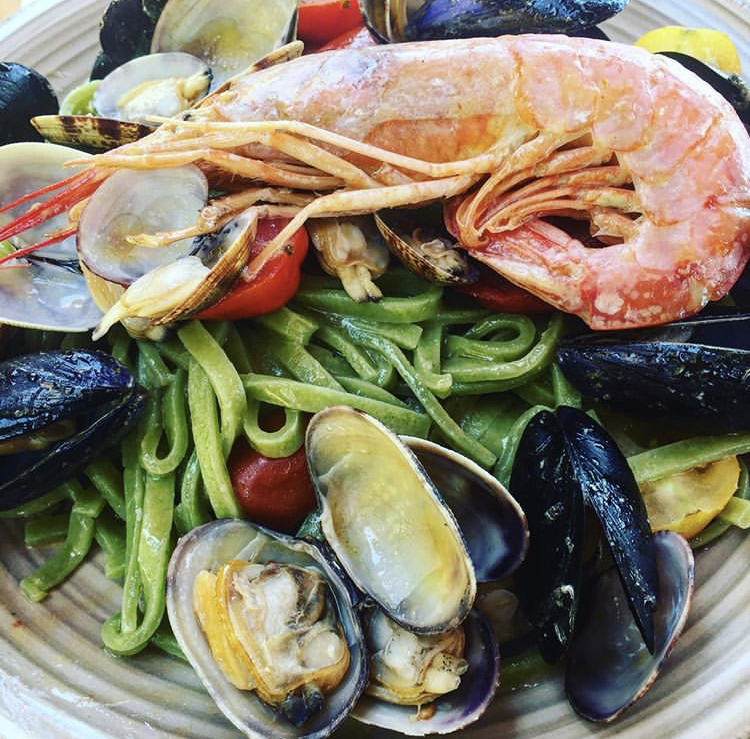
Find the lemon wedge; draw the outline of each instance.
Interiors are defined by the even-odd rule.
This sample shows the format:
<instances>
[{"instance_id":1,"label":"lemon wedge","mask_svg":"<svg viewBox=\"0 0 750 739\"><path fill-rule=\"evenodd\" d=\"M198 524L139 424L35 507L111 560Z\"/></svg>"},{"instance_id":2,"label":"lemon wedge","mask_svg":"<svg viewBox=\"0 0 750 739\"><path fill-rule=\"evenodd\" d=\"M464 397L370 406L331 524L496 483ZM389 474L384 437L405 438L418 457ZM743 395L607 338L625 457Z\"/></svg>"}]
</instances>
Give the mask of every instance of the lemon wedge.
<instances>
[{"instance_id":1,"label":"lemon wedge","mask_svg":"<svg viewBox=\"0 0 750 739\"><path fill-rule=\"evenodd\" d=\"M665 26L649 32L636 41L635 45L652 52L678 52L694 57L707 64L717 68L727 73L741 73L741 66L738 51L728 35L720 31L712 29L696 29L677 26Z\"/></svg>"},{"instance_id":2,"label":"lemon wedge","mask_svg":"<svg viewBox=\"0 0 750 739\"><path fill-rule=\"evenodd\" d=\"M643 483L640 487L642 496L645 503L652 531L671 530L688 538L695 536L713 520L724 508L737 489L741 467L736 457L729 457L724 459L674 475L647 483Z\"/></svg>"}]
</instances>

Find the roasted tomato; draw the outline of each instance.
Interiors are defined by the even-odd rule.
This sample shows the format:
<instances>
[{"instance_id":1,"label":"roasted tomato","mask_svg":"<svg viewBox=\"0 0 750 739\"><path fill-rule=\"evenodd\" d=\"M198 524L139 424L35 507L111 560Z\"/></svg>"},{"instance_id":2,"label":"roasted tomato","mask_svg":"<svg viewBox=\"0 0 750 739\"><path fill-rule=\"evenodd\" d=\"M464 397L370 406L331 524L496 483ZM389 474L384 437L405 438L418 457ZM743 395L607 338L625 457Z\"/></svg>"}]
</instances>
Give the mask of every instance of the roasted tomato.
<instances>
[{"instance_id":1,"label":"roasted tomato","mask_svg":"<svg viewBox=\"0 0 750 739\"><path fill-rule=\"evenodd\" d=\"M317 505L303 447L290 456L276 459L263 456L253 449L243 438L236 442L228 461L229 474L237 500L249 519L264 526L286 533L295 533L305 518Z\"/></svg>"},{"instance_id":2,"label":"roasted tomato","mask_svg":"<svg viewBox=\"0 0 750 739\"><path fill-rule=\"evenodd\" d=\"M486 308L495 312L516 313L547 313L553 310L551 306L527 291L515 285L491 269L483 265L479 265L480 277L477 282L461 286L456 289L475 298Z\"/></svg>"},{"instance_id":3,"label":"roasted tomato","mask_svg":"<svg viewBox=\"0 0 750 739\"><path fill-rule=\"evenodd\" d=\"M296 233L286 248L263 265L256 277L250 281L245 281L242 275L236 280L227 294L216 303L195 316L201 320L234 320L253 317L274 311L286 304L295 294L299 286L301 265L307 252L308 238L305 229L301 228ZM258 225L256 241L251 250L249 258L251 261L282 229L290 221L276 218L261 220Z\"/></svg>"},{"instance_id":4,"label":"roasted tomato","mask_svg":"<svg viewBox=\"0 0 750 739\"><path fill-rule=\"evenodd\" d=\"M363 21L357 0L300 0L298 20L298 37L309 47L319 47L353 28L362 25Z\"/></svg>"}]
</instances>

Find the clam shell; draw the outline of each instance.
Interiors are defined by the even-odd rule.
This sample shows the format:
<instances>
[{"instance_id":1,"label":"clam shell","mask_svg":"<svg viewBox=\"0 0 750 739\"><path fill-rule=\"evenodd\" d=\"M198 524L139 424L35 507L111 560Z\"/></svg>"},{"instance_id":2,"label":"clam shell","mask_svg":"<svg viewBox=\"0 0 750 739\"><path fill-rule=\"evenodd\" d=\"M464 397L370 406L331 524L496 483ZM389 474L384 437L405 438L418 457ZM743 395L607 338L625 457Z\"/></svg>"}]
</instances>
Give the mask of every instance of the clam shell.
<instances>
[{"instance_id":1,"label":"clam shell","mask_svg":"<svg viewBox=\"0 0 750 739\"><path fill-rule=\"evenodd\" d=\"M109 118L80 115L46 115L33 117L30 121L42 137L53 143L106 151L113 149L119 146L139 140L153 131L154 127L139 123L129 122ZM73 158L78 152L70 152L69 157Z\"/></svg>"},{"instance_id":2,"label":"clam shell","mask_svg":"<svg viewBox=\"0 0 750 739\"><path fill-rule=\"evenodd\" d=\"M367 675L366 656L361 628L344 585L319 551L309 543L276 533L245 521L225 519L199 527L180 539L170 560L167 583L167 610L170 623L180 646L209 693L226 717L250 739L322 739L330 734L344 719L363 691ZM309 719L301 728L285 721L252 693L238 690L230 683L212 657L208 644L193 610L193 584L200 571L213 569L233 559L264 563L270 561L296 564L317 569L328 582L351 653L351 663L343 682L327 699L323 710Z\"/></svg>"}]
</instances>

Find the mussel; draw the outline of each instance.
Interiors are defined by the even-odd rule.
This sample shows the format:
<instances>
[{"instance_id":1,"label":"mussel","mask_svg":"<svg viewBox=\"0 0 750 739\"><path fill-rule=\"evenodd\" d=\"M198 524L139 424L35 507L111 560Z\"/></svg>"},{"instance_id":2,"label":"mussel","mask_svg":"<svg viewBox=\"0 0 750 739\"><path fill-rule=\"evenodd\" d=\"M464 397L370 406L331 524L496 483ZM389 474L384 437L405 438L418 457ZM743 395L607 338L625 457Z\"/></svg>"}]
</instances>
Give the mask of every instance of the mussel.
<instances>
[{"instance_id":1,"label":"mussel","mask_svg":"<svg viewBox=\"0 0 750 739\"><path fill-rule=\"evenodd\" d=\"M0 510L6 510L43 495L80 470L97 454L120 439L144 408L145 396L125 367L105 353L79 350L63 350L15 357L0 364Z\"/></svg>"},{"instance_id":2,"label":"mussel","mask_svg":"<svg viewBox=\"0 0 750 739\"><path fill-rule=\"evenodd\" d=\"M0 145L17 142L42 140L30 123L30 119L37 115L56 113L58 109L58 100L52 87L45 77L34 70L19 63L7 62L0 62Z\"/></svg>"},{"instance_id":3,"label":"mussel","mask_svg":"<svg viewBox=\"0 0 750 739\"><path fill-rule=\"evenodd\" d=\"M563 33L574 34L588 29L622 11L627 4L627 0L531 0L359 0L362 13L370 30L383 42L439 39L526 33Z\"/></svg>"},{"instance_id":4,"label":"mussel","mask_svg":"<svg viewBox=\"0 0 750 739\"><path fill-rule=\"evenodd\" d=\"M638 407L639 414L674 422L698 421L704 431L737 431L750 429L750 349L735 347L736 342L743 339L750 317L744 314L702 316L646 331L622 332L604 337L587 334L570 341L558 350L557 361L570 382L587 396L626 412Z\"/></svg>"},{"instance_id":5,"label":"mussel","mask_svg":"<svg viewBox=\"0 0 750 739\"><path fill-rule=\"evenodd\" d=\"M608 433L582 410L561 406L554 412L542 411L530 421L520 441L511 479L511 489L527 513L530 539L529 554L515 577L516 590L525 613L535 628L540 654L550 662L568 655L567 691L576 710L592 720L609 720L644 693L684 624L692 590L692 557L683 538L671 532L652 535L642 497L626 460ZM585 582L596 578L596 562L584 562L583 550L590 518L587 509L595 514L614 567L598 578L597 596L582 598Z\"/></svg>"}]
</instances>

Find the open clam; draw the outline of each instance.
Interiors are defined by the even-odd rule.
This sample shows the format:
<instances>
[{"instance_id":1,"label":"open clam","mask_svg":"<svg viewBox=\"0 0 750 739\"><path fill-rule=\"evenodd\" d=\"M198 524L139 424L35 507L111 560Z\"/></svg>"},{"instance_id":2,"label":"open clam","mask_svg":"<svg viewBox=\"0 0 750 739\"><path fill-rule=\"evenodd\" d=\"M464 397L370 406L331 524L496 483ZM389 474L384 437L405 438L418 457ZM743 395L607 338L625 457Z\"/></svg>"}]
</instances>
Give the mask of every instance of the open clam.
<instances>
[{"instance_id":1,"label":"open clam","mask_svg":"<svg viewBox=\"0 0 750 739\"><path fill-rule=\"evenodd\" d=\"M74 235L70 235L28 256L21 256L0 270L0 323L47 330L80 332L93 328L102 315L90 295L78 265ZM66 147L30 142L10 144L0 148L0 226L20 216L42 198L13 205L23 195L62 180L76 171L62 166L70 159L73 152ZM0 245L3 250L2 256L8 256L23 248L46 240L49 234L64 229L67 223L64 215L60 215Z\"/></svg>"},{"instance_id":2,"label":"open clam","mask_svg":"<svg viewBox=\"0 0 750 739\"><path fill-rule=\"evenodd\" d=\"M323 739L341 723L362 692L367 674L365 649L361 628L344 583L314 545L263 529L242 520L219 520L194 530L180 540L170 561L167 590L167 606L170 623L183 651L221 710L246 736L256 739ZM226 669L226 661L241 662L240 675L249 674L252 690L239 689L236 673ZM227 582L217 590L214 581L219 578ZM277 703L273 700L280 690L284 695Z\"/></svg>"}]
</instances>

